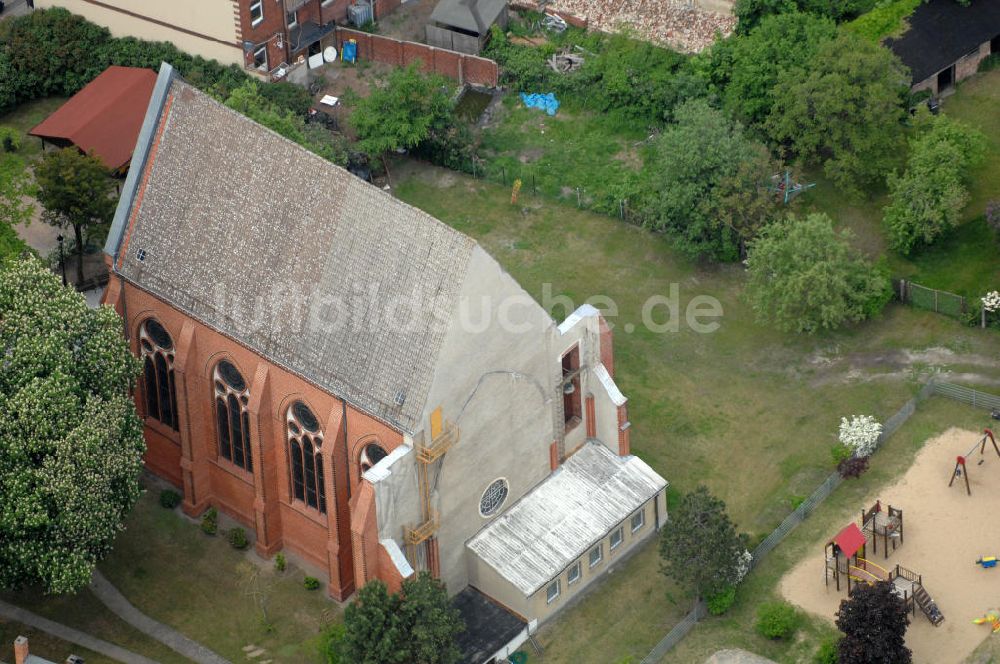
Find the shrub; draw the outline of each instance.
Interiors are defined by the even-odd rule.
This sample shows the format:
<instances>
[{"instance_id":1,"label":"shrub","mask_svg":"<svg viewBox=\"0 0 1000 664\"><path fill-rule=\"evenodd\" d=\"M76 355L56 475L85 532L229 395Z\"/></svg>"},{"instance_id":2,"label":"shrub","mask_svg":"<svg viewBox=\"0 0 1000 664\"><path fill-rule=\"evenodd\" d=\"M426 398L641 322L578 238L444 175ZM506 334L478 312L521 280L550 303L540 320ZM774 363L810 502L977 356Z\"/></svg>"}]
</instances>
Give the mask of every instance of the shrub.
<instances>
[{"instance_id":1,"label":"shrub","mask_svg":"<svg viewBox=\"0 0 1000 664\"><path fill-rule=\"evenodd\" d=\"M280 552L276 554L274 562L274 567L277 572L284 572L287 566L287 562L284 554Z\"/></svg>"},{"instance_id":2,"label":"shrub","mask_svg":"<svg viewBox=\"0 0 1000 664\"><path fill-rule=\"evenodd\" d=\"M838 664L838 660L837 641L833 639L828 639L823 641L813 659L814 664Z\"/></svg>"},{"instance_id":3,"label":"shrub","mask_svg":"<svg viewBox=\"0 0 1000 664\"><path fill-rule=\"evenodd\" d=\"M162 490L159 497L160 504L163 508L170 509L174 509L181 503L181 495L177 492L170 489Z\"/></svg>"},{"instance_id":4,"label":"shrub","mask_svg":"<svg viewBox=\"0 0 1000 664\"><path fill-rule=\"evenodd\" d=\"M237 527L228 531L227 535L227 539L232 547L235 549L240 550L246 549L249 544L246 532L242 527Z\"/></svg>"},{"instance_id":5,"label":"shrub","mask_svg":"<svg viewBox=\"0 0 1000 664\"><path fill-rule=\"evenodd\" d=\"M792 606L784 602L767 602L758 608L755 629L761 635L770 639L786 639L792 636L798 628L800 621L799 615Z\"/></svg>"},{"instance_id":6,"label":"shrub","mask_svg":"<svg viewBox=\"0 0 1000 664\"><path fill-rule=\"evenodd\" d=\"M320 586L320 582L317 578L310 576L305 576L303 583L304 587L308 590L317 590Z\"/></svg>"},{"instance_id":7,"label":"shrub","mask_svg":"<svg viewBox=\"0 0 1000 664\"><path fill-rule=\"evenodd\" d=\"M839 429L839 440L841 444L851 449L854 455L861 457L870 456L875 450L882 431L882 426L874 417L867 415L853 416L850 420L842 418Z\"/></svg>"},{"instance_id":8,"label":"shrub","mask_svg":"<svg viewBox=\"0 0 1000 664\"><path fill-rule=\"evenodd\" d=\"M14 128L6 126L0 126L0 149L9 153L18 151L21 147L22 141L20 133Z\"/></svg>"},{"instance_id":9,"label":"shrub","mask_svg":"<svg viewBox=\"0 0 1000 664\"><path fill-rule=\"evenodd\" d=\"M331 625L321 634L320 639L319 648L320 654L326 664L349 664L344 653L344 643L346 636L346 627L342 621Z\"/></svg>"},{"instance_id":10,"label":"shrub","mask_svg":"<svg viewBox=\"0 0 1000 664\"><path fill-rule=\"evenodd\" d=\"M854 453L852 449L846 445L838 443L831 448L831 455L835 465L838 465L843 461L852 457Z\"/></svg>"},{"instance_id":11,"label":"shrub","mask_svg":"<svg viewBox=\"0 0 1000 664\"><path fill-rule=\"evenodd\" d=\"M214 536L217 532L218 528L218 512L214 507L210 507L202 516L200 527L205 534Z\"/></svg>"},{"instance_id":12,"label":"shrub","mask_svg":"<svg viewBox=\"0 0 1000 664\"><path fill-rule=\"evenodd\" d=\"M869 462L869 456L860 457L853 456L843 460L838 464L837 469L843 479L847 479L858 478L867 470Z\"/></svg>"},{"instance_id":13,"label":"shrub","mask_svg":"<svg viewBox=\"0 0 1000 664\"><path fill-rule=\"evenodd\" d=\"M714 616L719 616L725 614L732 606L735 602L736 594L736 590L735 586L728 586L727 588L707 599L707 607L710 614Z\"/></svg>"}]
</instances>

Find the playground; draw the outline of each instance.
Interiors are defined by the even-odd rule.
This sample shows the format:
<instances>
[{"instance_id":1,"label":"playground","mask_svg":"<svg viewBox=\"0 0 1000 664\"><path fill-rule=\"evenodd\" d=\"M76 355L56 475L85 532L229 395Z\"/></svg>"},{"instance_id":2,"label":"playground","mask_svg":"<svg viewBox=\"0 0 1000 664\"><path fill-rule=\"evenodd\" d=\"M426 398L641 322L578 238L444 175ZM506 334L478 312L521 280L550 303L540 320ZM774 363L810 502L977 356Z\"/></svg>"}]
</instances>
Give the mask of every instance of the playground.
<instances>
[{"instance_id":1,"label":"playground","mask_svg":"<svg viewBox=\"0 0 1000 664\"><path fill-rule=\"evenodd\" d=\"M828 542L817 542L813 554L801 561L781 580L780 592L789 601L814 614L833 620L841 600L846 598L849 586L881 580L891 580L911 612L906 639L917 664L957 664L964 661L982 641L991 635L992 624L972 623L1000 606L1000 566L989 566L990 559L1000 555L1000 531L993 527L1000 498L1000 456L984 433L955 428L927 441L904 476L894 484L880 489L830 531ZM963 457L962 474L955 476L956 459Z\"/></svg>"}]
</instances>

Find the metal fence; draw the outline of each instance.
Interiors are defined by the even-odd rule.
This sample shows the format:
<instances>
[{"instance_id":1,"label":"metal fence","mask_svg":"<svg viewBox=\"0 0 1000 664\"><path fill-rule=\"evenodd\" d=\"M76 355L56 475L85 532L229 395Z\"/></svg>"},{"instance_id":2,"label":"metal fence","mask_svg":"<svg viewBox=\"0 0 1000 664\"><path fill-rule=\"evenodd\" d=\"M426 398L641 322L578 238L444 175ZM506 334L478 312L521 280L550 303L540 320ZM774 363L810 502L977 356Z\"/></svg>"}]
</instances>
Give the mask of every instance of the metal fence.
<instances>
[{"instance_id":1,"label":"metal fence","mask_svg":"<svg viewBox=\"0 0 1000 664\"><path fill-rule=\"evenodd\" d=\"M774 549L790 532L807 518L843 481L839 473L835 471L822 482L812 494L797 507L762 541L756 546L752 553L751 569L757 567L764 557ZM694 609L671 630L652 650L642 661L642 664L656 664L691 631L698 622L708 614L704 602L699 602ZM892 416L883 425L883 429L878 442L878 448L899 429L915 412L919 403L936 393L941 394L941 386L952 388L959 387L944 383L940 383L932 379L923 385L918 394L909 400ZM979 404L984 397L992 396L979 393ZM966 388L957 388L975 393L977 391ZM998 405L1000 405L1000 398L993 397ZM974 393L971 398L977 399Z\"/></svg>"},{"instance_id":2,"label":"metal fence","mask_svg":"<svg viewBox=\"0 0 1000 664\"><path fill-rule=\"evenodd\" d=\"M1000 410L1000 397L970 388L945 382L934 382L933 386L936 394L976 407L983 408L990 410Z\"/></svg>"},{"instance_id":3,"label":"metal fence","mask_svg":"<svg viewBox=\"0 0 1000 664\"><path fill-rule=\"evenodd\" d=\"M967 299L956 294L941 290L926 287L900 278L897 285L897 293L901 301L917 307L955 317L959 317L968 312Z\"/></svg>"}]
</instances>

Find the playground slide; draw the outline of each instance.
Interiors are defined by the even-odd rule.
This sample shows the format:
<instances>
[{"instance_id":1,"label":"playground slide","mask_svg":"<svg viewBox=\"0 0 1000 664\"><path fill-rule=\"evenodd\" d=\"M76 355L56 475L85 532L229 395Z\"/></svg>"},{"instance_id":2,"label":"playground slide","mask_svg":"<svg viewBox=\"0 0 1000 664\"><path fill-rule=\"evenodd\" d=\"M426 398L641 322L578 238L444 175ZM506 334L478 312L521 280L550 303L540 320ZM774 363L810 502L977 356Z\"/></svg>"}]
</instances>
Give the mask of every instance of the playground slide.
<instances>
[{"instance_id":1,"label":"playground slide","mask_svg":"<svg viewBox=\"0 0 1000 664\"><path fill-rule=\"evenodd\" d=\"M850 566L848 573L851 578L855 580L867 583L871 585L880 581L890 581L890 573L885 569L878 565L864 559L857 558L858 566Z\"/></svg>"},{"instance_id":2,"label":"playground slide","mask_svg":"<svg viewBox=\"0 0 1000 664\"><path fill-rule=\"evenodd\" d=\"M935 627L940 625L944 620L944 616L922 585L914 585L914 600L928 619Z\"/></svg>"}]
</instances>

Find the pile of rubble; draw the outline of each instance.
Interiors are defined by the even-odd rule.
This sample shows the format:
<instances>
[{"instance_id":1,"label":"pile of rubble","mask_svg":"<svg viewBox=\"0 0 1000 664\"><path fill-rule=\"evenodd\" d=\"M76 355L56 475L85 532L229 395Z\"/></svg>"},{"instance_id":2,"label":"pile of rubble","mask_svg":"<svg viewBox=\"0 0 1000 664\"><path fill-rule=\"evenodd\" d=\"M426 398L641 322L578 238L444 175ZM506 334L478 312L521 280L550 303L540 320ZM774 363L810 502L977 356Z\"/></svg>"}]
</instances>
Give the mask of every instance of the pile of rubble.
<instances>
[{"instance_id":1,"label":"pile of rubble","mask_svg":"<svg viewBox=\"0 0 1000 664\"><path fill-rule=\"evenodd\" d=\"M696 7L688 0L549 0L543 4L546 11L554 10L586 19L589 28L609 32L627 31L636 38L663 45L685 53L699 52L713 43L717 32L725 36L731 34L737 21L731 14L717 13Z\"/></svg>"}]
</instances>

